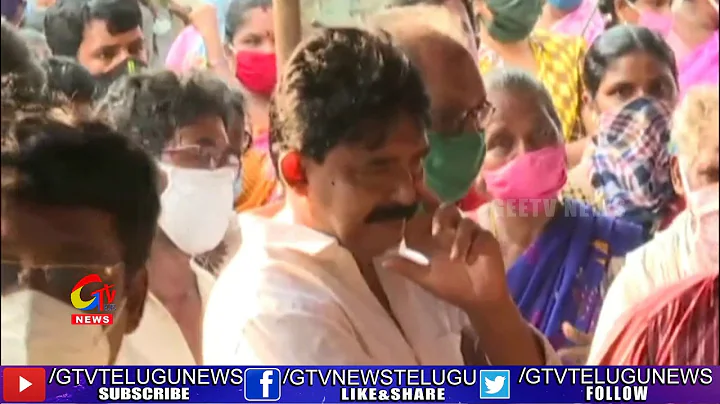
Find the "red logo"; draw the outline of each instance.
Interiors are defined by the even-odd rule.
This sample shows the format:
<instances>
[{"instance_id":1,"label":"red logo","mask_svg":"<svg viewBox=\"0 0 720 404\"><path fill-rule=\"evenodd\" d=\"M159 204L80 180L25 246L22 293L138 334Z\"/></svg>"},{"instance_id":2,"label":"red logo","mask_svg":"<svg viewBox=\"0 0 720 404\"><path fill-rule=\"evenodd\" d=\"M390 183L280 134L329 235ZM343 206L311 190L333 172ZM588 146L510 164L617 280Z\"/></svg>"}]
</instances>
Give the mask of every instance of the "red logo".
<instances>
[{"instance_id":1,"label":"red logo","mask_svg":"<svg viewBox=\"0 0 720 404\"><path fill-rule=\"evenodd\" d=\"M114 302L116 293L112 284L105 284L97 274L92 274L83 278L74 286L70 296L71 304L79 310L88 312L84 314L71 314L71 324L76 325L108 325L112 324L112 314L107 314L107 312L115 312L115 306ZM103 286L91 293L92 298L86 301L81 295L84 286L97 287L99 283ZM101 313L89 313L88 311L98 311Z\"/></svg>"},{"instance_id":2,"label":"red logo","mask_svg":"<svg viewBox=\"0 0 720 404\"><path fill-rule=\"evenodd\" d=\"M35 402L43 402L46 397L46 373L44 368L5 368L3 371L3 402L22 402L26 403Z\"/></svg>"}]
</instances>

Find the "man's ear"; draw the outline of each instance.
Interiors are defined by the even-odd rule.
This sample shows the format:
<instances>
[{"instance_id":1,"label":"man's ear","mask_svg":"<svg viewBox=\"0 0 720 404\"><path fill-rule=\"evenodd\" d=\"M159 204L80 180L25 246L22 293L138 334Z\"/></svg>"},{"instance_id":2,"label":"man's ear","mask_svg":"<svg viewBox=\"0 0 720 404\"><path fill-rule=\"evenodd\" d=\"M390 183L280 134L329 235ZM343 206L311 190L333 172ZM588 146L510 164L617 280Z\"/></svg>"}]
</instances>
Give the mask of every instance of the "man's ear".
<instances>
[{"instance_id":1,"label":"man's ear","mask_svg":"<svg viewBox=\"0 0 720 404\"><path fill-rule=\"evenodd\" d=\"M126 286L126 301L127 319L125 333L128 334L136 330L139 325L144 312L146 298L149 285L148 272L148 268L143 268L138 270L135 276L129 280L130 284Z\"/></svg>"},{"instance_id":2,"label":"man's ear","mask_svg":"<svg viewBox=\"0 0 720 404\"><path fill-rule=\"evenodd\" d=\"M671 179L673 187L675 193L681 197L685 197L685 190L683 184L680 169L681 171L679 160L675 155L671 159Z\"/></svg>"},{"instance_id":3,"label":"man's ear","mask_svg":"<svg viewBox=\"0 0 720 404\"><path fill-rule=\"evenodd\" d=\"M306 168L301 154L297 151L288 151L281 154L278 159L278 174L284 185L302 194L306 193L307 185L307 181Z\"/></svg>"}]
</instances>

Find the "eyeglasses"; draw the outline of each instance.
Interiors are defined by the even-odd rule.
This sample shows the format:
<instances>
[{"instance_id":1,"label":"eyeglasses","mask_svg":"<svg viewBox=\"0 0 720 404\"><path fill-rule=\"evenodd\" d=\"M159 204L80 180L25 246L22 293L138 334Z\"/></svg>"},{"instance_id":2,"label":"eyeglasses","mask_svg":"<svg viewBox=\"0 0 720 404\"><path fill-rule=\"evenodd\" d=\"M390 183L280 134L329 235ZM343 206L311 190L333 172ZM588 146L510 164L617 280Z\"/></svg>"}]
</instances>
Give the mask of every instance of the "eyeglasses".
<instances>
[{"instance_id":1,"label":"eyeglasses","mask_svg":"<svg viewBox=\"0 0 720 404\"><path fill-rule=\"evenodd\" d=\"M240 161L238 152L229 147L221 151L214 147L207 147L199 145L187 145L164 149L164 154L169 155L175 164L191 168L206 169L214 169L228 166L240 168Z\"/></svg>"},{"instance_id":2,"label":"eyeglasses","mask_svg":"<svg viewBox=\"0 0 720 404\"><path fill-rule=\"evenodd\" d=\"M39 290L44 290L50 292L72 290L73 286L82 278L91 274L97 274L104 278L113 277L121 270L125 268L124 263L117 263L108 265L95 263L79 264L52 263L48 264L25 263L20 261L2 260L0 271L2 271L2 288L3 294L9 287L28 287Z\"/></svg>"},{"instance_id":3,"label":"eyeglasses","mask_svg":"<svg viewBox=\"0 0 720 404\"><path fill-rule=\"evenodd\" d=\"M469 129L476 131L480 131L484 130L489 118L495 112L495 107L486 100L482 104L472 109L466 111L461 120L462 127L460 131Z\"/></svg>"}]
</instances>

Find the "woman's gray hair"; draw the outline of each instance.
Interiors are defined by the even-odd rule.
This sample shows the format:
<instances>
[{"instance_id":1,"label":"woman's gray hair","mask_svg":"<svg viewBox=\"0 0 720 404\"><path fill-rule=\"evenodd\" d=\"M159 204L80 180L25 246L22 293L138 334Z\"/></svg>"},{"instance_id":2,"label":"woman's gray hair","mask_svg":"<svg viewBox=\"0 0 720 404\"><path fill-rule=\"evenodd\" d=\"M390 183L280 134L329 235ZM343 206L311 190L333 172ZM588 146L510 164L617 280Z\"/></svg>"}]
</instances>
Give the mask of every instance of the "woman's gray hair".
<instances>
[{"instance_id":1,"label":"woman's gray hair","mask_svg":"<svg viewBox=\"0 0 720 404\"><path fill-rule=\"evenodd\" d=\"M502 68L494 71L485 78L485 83L487 91L505 91L516 92L530 96L537 99L546 116L549 120L556 128L559 135L563 137L562 123L554 106L551 95L543 84L537 79L525 70L513 68Z\"/></svg>"}]
</instances>

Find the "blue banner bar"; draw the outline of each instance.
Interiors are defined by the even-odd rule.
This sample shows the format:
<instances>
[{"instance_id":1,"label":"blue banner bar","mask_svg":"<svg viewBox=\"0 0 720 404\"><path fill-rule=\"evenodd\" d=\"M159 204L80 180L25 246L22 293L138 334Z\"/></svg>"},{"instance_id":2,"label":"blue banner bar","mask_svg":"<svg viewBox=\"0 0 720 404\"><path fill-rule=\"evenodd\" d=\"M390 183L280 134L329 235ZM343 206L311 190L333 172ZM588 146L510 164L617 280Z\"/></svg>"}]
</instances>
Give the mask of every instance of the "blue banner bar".
<instances>
[{"instance_id":1,"label":"blue banner bar","mask_svg":"<svg viewBox=\"0 0 720 404\"><path fill-rule=\"evenodd\" d=\"M512 403L642 402L651 403L720 403L720 367L407 367L197 367L167 367L2 367L3 402L91 403L106 402L165 402L215 403L271 402L288 403L391 402L427 402L474 403L485 400Z\"/></svg>"}]
</instances>

